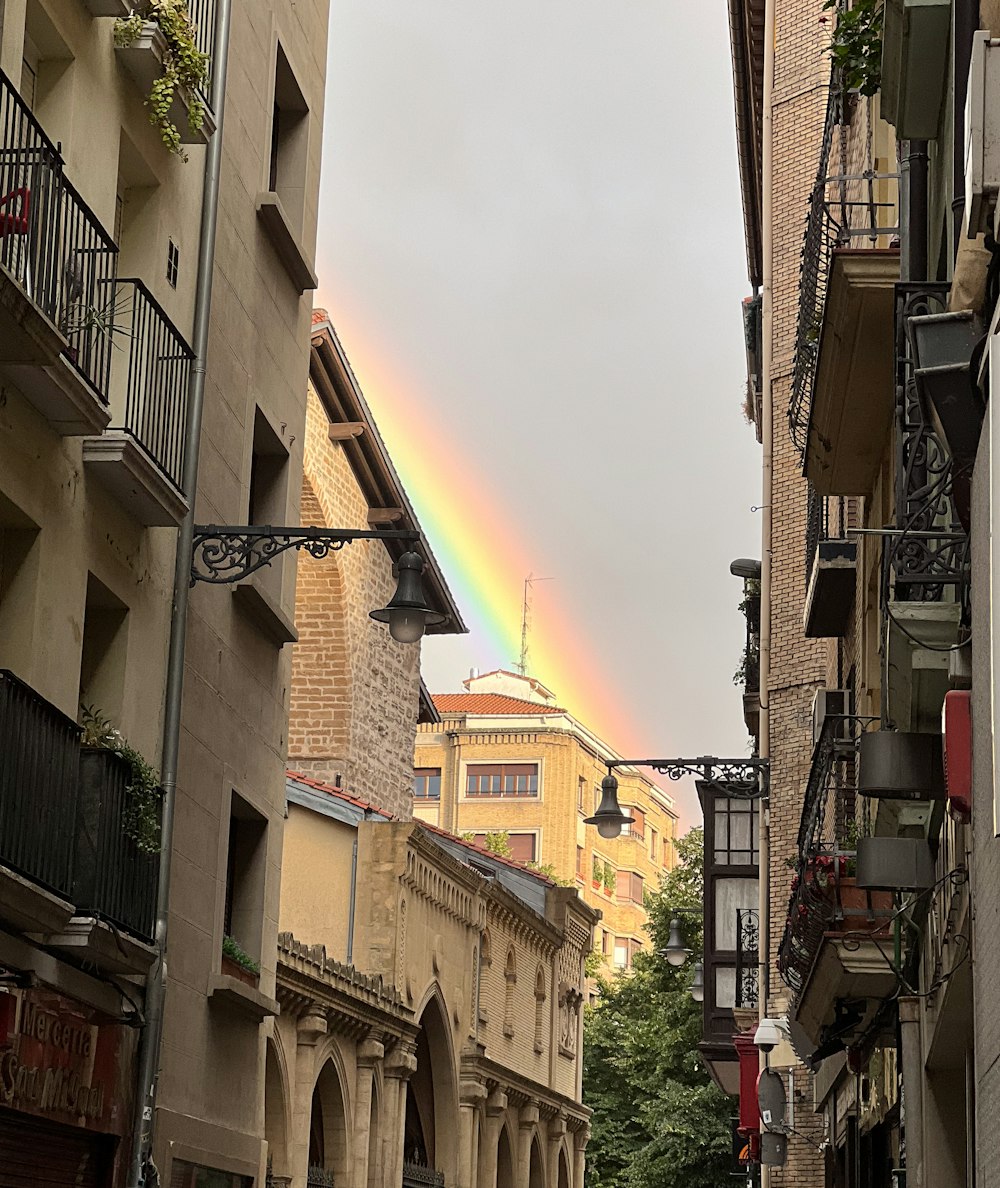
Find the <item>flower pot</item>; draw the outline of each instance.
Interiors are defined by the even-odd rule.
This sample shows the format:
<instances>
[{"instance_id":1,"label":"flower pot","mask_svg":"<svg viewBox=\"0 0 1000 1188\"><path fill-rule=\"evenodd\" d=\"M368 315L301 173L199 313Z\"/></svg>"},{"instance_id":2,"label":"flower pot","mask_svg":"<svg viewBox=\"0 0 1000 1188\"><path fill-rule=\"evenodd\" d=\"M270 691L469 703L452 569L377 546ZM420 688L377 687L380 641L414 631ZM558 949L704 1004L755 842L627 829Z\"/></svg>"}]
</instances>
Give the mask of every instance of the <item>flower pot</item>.
<instances>
[{"instance_id":1,"label":"flower pot","mask_svg":"<svg viewBox=\"0 0 1000 1188\"><path fill-rule=\"evenodd\" d=\"M842 921L837 921L837 931L863 931L872 932L885 928L893 910L893 902L892 893L887 891L870 891L857 886L856 879L851 876L840 879L837 888L839 905L843 915Z\"/></svg>"},{"instance_id":2,"label":"flower pot","mask_svg":"<svg viewBox=\"0 0 1000 1188\"><path fill-rule=\"evenodd\" d=\"M260 976L245 968L227 955L223 954L221 962L221 972L234 978L254 988L258 987Z\"/></svg>"}]
</instances>

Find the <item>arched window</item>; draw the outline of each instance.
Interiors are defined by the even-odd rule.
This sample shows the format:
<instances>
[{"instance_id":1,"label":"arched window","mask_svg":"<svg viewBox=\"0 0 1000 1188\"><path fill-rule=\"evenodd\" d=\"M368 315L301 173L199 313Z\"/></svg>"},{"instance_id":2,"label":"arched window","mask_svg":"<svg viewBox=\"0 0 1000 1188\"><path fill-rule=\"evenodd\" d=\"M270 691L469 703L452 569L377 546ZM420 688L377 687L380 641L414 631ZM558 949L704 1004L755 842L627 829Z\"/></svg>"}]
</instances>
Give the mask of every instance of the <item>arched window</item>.
<instances>
[{"instance_id":1,"label":"arched window","mask_svg":"<svg viewBox=\"0 0 1000 1188\"><path fill-rule=\"evenodd\" d=\"M543 967L539 964L536 975L534 995L535 995L535 1016L534 1047L535 1053L542 1053L544 1045L544 1018L546 997L545 974Z\"/></svg>"},{"instance_id":2,"label":"arched window","mask_svg":"<svg viewBox=\"0 0 1000 1188\"><path fill-rule=\"evenodd\" d=\"M517 978L515 954L512 946L508 951L505 970L505 1006L503 1032L506 1037L512 1037L514 1033L513 1019L514 1015L514 991Z\"/></svg>"}]
</instances>

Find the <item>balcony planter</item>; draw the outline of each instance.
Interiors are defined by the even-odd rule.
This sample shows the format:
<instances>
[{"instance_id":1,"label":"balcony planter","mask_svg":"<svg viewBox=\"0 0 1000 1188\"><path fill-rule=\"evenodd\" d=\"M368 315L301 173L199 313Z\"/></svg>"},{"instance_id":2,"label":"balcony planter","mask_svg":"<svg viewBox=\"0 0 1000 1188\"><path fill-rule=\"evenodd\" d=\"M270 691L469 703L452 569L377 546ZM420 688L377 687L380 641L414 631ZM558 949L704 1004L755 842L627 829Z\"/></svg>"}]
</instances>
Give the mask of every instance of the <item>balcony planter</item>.
<instances>
[{"instance_id":1,"label":"balcony planter","mask_svg":"<svg viewBox=\"0 0 1000 1188\"><path fill-rule=\"evenodd\" d=\"M975 459L985 412L985 404L979 389L970 383L970 360L983 332L981 322L971 310L915 316L908 319L910 333L914 344L915 364L914 378L925 403L930 409L935 432L947 446L958 467L971 466Z\"/></svg>"},{"instance_id":2,"label":"balcony planter","mask_svg":"<svg viewBox=\"0 0 1000 1188\"><path fill-rule=\"evenodd\" d=\"M230 957L223 955L221 961L221 972L225 975L230 976L247 985L257 989L259 982L259 975L246 968Z\"/></svg>"},{"instance_id":3,"label":"balcony planter","mask_svg":"<svg viewBox=\"0 0 1000 1188\"><path fill-rule=\"evenodd\" d=\"M861 931L874 932L880 930L886 923L893 911L893 901L891 892L882 890L871 890L858 886L855 877L844 877L837 882L836 897L842 916L835 931Z\"/></svg>"},{"instance_id":4,"label":"balcony planter","mask_svg":"<svg viewBox=\"0 0 1000 1188\"><path fill-rule=\"evenodd\" d=\"M878 836L858 839L858 886L876 890L923 890L933 886L935 879L934 862L929 843L923 838Z\"/></svg>"},{"instance_id":5,"label":"balcony planter","mask_svg":"<svg viewBox=\"0 0 1000 1188\"><path fill-rule=\"evenodd\" d=\"M916 800L943 800L945 795L940 734L882 731L863 733L859 739L858 790L864 796Z\"/></svg>"}]
</instances>

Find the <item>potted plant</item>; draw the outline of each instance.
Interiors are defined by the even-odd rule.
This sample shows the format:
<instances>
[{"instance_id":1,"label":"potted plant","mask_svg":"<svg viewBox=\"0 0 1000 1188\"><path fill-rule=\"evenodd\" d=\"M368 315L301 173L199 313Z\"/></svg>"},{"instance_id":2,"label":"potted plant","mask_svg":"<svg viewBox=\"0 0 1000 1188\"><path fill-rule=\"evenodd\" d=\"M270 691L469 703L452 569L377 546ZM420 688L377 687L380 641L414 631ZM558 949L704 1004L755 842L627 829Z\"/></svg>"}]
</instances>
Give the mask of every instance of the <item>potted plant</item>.
<instances>
[{"instance_id":1,"label":"potted plant","mask_svg":"<svg viewBox=\"0 0 1000 1188\"><path fill-rule=\"evenodd\" d=\"M592 876L592 884L594 889L598 889L602 886L603 880L603 862L595 856L593 859Z\"/></svg>"},{"instance_id":2,"label":"potted plant","mask_svg":"<svg viewBox=\"0 0 1000 1188\"><path fill-rule=\"evenodd\" d=\"M162 142L168 150L186 160L181 144L180 133L171 116L171 109L177 94L182 97L187 107L187 122L192 133L198 133L204 124L205 109L197 93L208 77L208 56L198 49L195 32L184 0L137 0L129 18L116 20L114 34L116 47L127 49L142 37L159 36L162 40L162 71L153 83L146 101L150 123L159 130Z\"/></svg>"},{"instance_id":3,"label":"potted plant","mask_svg":"<svg viewBox=\"0 0 1000 1188\"><path fill-rule=\"evenodd\" d=\"M92 706L82 706L80 715L83 731L81 765L86 766L88 753L111 752L123 762L127 770L126 794L127 802L122 826L125 835L131 839L139 850L148 854L158 853L160 845L160 814L162 795L157 772L108 719Z\"/></svg>"},{"instance_id":4,"label":"potted plant","mask_svg":"<svg viewBox=\"0 0 1000 1188\"><path fill-rule=\"evenodd\" d=\"M603 882L605 893L610 896L614 894L616 887L616 871L610 862L604 864L603 877Z\"/></svg>"},{"instance_id":5,"label":"potted plant","mask_svg":"<svg viewBox=\"0 0 1000 1188\"><path fill-rule=\"evenodd\" d=\"M222 973L234 977L240 981L255 988L259 985L260 964L248 955L236 939L226 934L223 939L221 969Z\"/></svg>"}]
</instances>

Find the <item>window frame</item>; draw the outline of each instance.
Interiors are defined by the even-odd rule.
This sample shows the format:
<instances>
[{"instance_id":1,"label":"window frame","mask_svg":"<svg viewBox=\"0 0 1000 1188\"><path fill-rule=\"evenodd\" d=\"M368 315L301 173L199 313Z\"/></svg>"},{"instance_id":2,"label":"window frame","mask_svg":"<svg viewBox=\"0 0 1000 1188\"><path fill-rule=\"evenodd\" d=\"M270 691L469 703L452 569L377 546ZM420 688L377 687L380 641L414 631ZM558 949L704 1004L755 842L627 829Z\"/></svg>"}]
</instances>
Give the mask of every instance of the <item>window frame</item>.
<instances>
[{"instance_id":1,"label":"window frame","mask_svg":"<svg viewBox=\"0 0 1000 1188\"><path fill-rule=\"evenodd\" d=\"M438 767L423 767L414 769L414 777L411 789L411 795L414 801L433 803L441 803L441 787L442 769ZM437 795L428 794L418 795L416 788L418 779L430 780L435 777L428 773L436 773L437 783Z\"/></svg>"},{"instance_id":2,"label":"window frame","mask_svg":"<svg viewBox=\"0 0 1000 1188\"><path fill-rule=\"evenodd\" d=\"M472 760L463 762L461 772L461 790L460 800L475 803L502 801L538 803L542 802L543 774L543 764L540 758L507 758L498 761L482 760ZM534 792L469 792L470 771L482 768L500 768L500 778L504 779L503 768L534 767L535 788Z\"/></svg>"}]
</instances>

